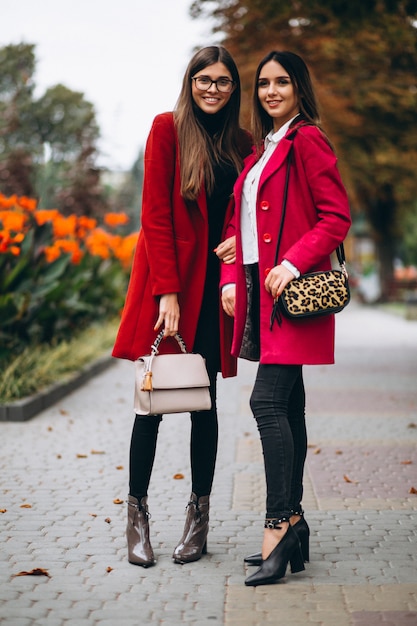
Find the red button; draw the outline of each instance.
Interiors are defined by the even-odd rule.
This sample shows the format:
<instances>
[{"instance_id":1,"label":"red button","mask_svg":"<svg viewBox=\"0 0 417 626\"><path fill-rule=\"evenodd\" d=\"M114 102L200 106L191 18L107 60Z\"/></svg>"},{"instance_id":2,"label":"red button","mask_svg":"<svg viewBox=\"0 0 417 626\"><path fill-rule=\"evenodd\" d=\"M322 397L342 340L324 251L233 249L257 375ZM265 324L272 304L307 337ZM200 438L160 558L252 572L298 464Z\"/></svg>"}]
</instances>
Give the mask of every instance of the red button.
<instances>
[{"instance_id":1,"label":"red button","mask_svg":"<svg viewBox=\"0 0 417 626\"><path fill-rule=\"evenodd\" d=\"M265 200L262 200L260 204L260 208L265 211L268 210L269 210L270 206L269 202Z\"/></svg>"},{"instance_id":2,"label":"red button","mask_svg":"<svg viewBox=\"0 0 417 626\"><path fill-rule=\"evenodd\" d=\"M263 236L263 241L266 243L271 243L272 239L272 237L270 233L264 233Z\"/></svg>"},{"instance_id":3,"label":"red button","mask_svg":"<svg viewBox=\"0 0 417 626\"><path fill-rule=\"evenodd\" d=\"M265 277L267 277L271 270L272 269L268 267L268 268L265 269L264 272Z\"/></svg>"}]
</instances>

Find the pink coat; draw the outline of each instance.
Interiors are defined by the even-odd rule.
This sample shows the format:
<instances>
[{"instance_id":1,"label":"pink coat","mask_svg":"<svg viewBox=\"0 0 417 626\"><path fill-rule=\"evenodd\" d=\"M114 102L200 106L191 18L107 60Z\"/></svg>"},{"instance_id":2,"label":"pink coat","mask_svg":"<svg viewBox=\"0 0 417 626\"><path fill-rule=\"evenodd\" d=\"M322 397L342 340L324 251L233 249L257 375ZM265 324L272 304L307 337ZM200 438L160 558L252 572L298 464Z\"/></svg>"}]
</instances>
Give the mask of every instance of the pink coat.
<instances>
[{"instance_id":1,"label":"pink coat","mask_svg":"<svg viewBox=\"0 0 417 626\"><path fill-rule=\"evenodd\" d=\"M316 126L302 126L295 135L285 220L278 262L285 258L303 273L331 268L330 255L345 238L351 223L348 199L337 166L337 159L322 132ZM257 205L257 227L259 252L260 300L260 362L266 364L329 364L334 362L334 314L313 319L293 321L283 317L281 327L276 322L270 331L270 318L273 301L272 297L263 286L266 275L273 266L280 221L288 152L292 141L287 137L294 129L290 129L286 136L282 139L265 167L260 180ZM245 159L245 166L234 187L235 211L227 231L227 237L236 232L237 257L235 265L222 265L222 285L231 282L236 282L236 305L232 355L239 356L246 315L247 293L243 265L240 226L242 189L245 177L256 161L254 153Z\"/></svg>"},{"instance_id":2,"label":"pink coat","mask_svg":"<svg viewBox=\"0 0 417 626\"><path fill-rule=\"evenodd\" d=\"M130 280L121 322L113 351L113 356L133 360L148 353L157 333L153 329L158 317L160 295L168 293L178 293L180 312L179 331L189 351L193 348L202 301L206 274L208 235L208 222L206 196L203 189L196 203L186 203L180 193L180 175L178 141L172 113L165 113L155 117L147 142L145 153L145 173L142 208L142 226L137 243ZM222 372L225 377L236 374L236 359L231 356L231 344L233 321L222 311L219 298L219 309L221 333L221 356ZM160 353L178 351L175 339L170 338L160 343ZM248 135L242 130L242 157L248 155Z\"/></svg>"}]
</instances>

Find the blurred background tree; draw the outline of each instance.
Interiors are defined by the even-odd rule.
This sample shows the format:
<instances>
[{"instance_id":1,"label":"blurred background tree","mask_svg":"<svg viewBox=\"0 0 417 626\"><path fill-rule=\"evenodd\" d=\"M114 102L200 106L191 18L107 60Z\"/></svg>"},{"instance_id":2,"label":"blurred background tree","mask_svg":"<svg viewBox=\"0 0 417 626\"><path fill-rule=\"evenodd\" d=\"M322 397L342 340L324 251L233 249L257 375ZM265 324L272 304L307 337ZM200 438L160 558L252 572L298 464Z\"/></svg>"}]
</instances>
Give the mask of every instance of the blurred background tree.
<instances>
[{"instance_id":1,"label":"blurred background tree","mask_svg":"<svg viewBox=\"0 0 417 626\"><path fill-rule=\"evenodd\" d=\"M33 183L34 159L40 156L41 150L39 139L33 131L33 118L34 112L33 91L34 87L32 79L35 66L34 45L21 44L10 45L0 49L0 181L1 191L6 194L32 195L34 190Z\"/></svg>"},{"instance_id":2,"label":"blurred background tree","mask_svg":"<svg viewBox=\"0 0 417 626\"><path fill-rule=\"evenodd\" d=\"M38 100L34 98L35 45L21 43L0 48L0 191L7 195L17 194L36 197L44 208L56 207L66 214L73 213L81 215L100 217L109 209L108 199L101 184L101 171L96 165L99 130L93 105L85 99L83 94L73 91L62 85L50 87Z\"/></svg>"},{"instance_id":3,"label":"blurred background tree","mask_svg":"<svg viewBox=\"0 0 417 626\"><path fill-rule=\"evenodd\" d=\"M355 222L367 221L376 245L382 300L390 298L395 256L401 252L408 262L417 263L417 240L409 233L416 216L417 180L416 172L417 152L417 0L303 0L195 0L190 11L193 17L201 19L209 16L215 19L214 31L233 55L240 69L243 89L247 96L244 100L243 118L246 126L250 125L250 98L255 70L262 57L272 49L287 49L300 54L306 61L313 75L322 109L323 124L336 147L343 178L349 190Z\"/></svg>"}]
</instances>

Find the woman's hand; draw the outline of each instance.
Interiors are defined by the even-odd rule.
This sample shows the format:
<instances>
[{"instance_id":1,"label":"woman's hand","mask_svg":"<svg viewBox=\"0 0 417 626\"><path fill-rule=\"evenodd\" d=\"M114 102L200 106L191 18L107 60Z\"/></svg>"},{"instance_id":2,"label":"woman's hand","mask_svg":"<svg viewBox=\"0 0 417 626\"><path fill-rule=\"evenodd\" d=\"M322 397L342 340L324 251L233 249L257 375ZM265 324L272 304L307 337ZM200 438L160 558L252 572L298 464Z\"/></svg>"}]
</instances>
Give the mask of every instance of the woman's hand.
<instances>
[{"instance_id":1,"label":"woman's hand","mask_svg":"<svg viewBox=\"0 0 417 626\"><path fill-rule=\"evenodd\" d=\"M235 262L236 258L236 237L232 236L227 239L218 245L214 250L219 259L226 264L231 264Z\"/></svg>"},{"instance_id":2,"label":"woman's hand","mask_svg":"<svg viewBox=\"0 0 417 626\"><path fill-rule=\"evenodd\" d=\"M282 265L278 265L271 269L267 276L264 284L266 289L273 297L275 299L280 296L286 286L289 282L295 278L295 275L288 269Z\"/></svg>"},{"instance_id":3,"label":"woman's hand","mask_svg":"<svg viewBox=\"0 0 417 626\"><path fill-rule=\"evenodd\" d=\"M164 323L164 337L173 336L178 332L179 327L180 311L178 301L178 297L176 293L165 294L160 297L159 310L159 316L153 330L158 330Z\"/></svg>"},{"instance_id":4,"label":"woman's hand","mask_svg":"<svg viewBox=\"0 0 417 626\"><path fill-rule=\"evenodd\" d=\"M227 315L234 317L235 313L235 299L236 289L234 285L222 292L221 300L223 308Z\"/></svg>"}]
</instances>

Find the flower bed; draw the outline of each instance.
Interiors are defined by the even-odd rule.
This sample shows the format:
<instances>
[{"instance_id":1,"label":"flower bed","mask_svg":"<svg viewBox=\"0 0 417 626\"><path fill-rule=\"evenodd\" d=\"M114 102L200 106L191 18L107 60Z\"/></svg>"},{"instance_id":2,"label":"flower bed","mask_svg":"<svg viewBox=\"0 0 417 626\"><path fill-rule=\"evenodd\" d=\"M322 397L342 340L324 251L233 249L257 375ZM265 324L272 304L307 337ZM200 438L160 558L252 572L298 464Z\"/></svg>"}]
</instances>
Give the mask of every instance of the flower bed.
<instances>
[{"instance_id":1,"label":"flower bed","mask_svg":"<svg viewBox=\"0 0 417 626\"><path fill-rule=\"evenodd\" d=\"M64 216L56 209L48 210L38 208L35 199L24 197L6 197L0 194L0 361L9 359L11 354L23 352L28 346L46 343L53 344L70 339L79 331L94 322L111 318L118 314L123 304L132 256L138 233L120 234L129 219L124 213L109 213L105 215L102 224L89 217L72 215Z\"/></svg>"}]
</instances>

